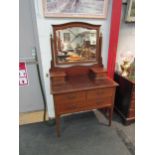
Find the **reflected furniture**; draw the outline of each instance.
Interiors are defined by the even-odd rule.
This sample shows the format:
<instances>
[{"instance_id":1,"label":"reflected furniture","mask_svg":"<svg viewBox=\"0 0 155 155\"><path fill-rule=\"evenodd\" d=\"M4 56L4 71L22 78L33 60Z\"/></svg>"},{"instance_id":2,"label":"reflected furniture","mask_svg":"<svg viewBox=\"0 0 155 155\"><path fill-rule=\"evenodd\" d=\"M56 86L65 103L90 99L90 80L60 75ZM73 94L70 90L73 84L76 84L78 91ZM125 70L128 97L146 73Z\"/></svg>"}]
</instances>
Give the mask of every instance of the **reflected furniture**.
<instances>
[{"instance_id":1,"label":"reflected furniture","mask_svg":"<svg viewBox=\"0 0 155 155\"><path fill-rule=\"evenodd\" d=\"M101 109L106 108L109 112L109 125L111 125L115 93L115 89L118 84L111 79L107 77L107 72L104 68L102 63L101 50L102 37L99 30L101 25L94 25L86 23L78 22L74 22L58 25L53 25L53 30L54 38L51 37L51 42L52 58L50 71L51 91L53 95L55 112L56 120L57 136L60 136L60 118L62 115L71 113L91 110L96 109Z\"/></svg>"},{"instance_id":2,"label":"reflected furniture","mask_svg":"<svg viewBox=\"0 0 155 155\"><path fill-rule=\"evenodd\" d=\"M135 84L134 80L127 77L122 77L120 73L115 73L114 78L114 79L119 85L116 89L115 106L116 111L119 113L123 120L123 123L127 125L131 123L132 122L134 122L135 118Z\"/></svg>"}]
</instances>

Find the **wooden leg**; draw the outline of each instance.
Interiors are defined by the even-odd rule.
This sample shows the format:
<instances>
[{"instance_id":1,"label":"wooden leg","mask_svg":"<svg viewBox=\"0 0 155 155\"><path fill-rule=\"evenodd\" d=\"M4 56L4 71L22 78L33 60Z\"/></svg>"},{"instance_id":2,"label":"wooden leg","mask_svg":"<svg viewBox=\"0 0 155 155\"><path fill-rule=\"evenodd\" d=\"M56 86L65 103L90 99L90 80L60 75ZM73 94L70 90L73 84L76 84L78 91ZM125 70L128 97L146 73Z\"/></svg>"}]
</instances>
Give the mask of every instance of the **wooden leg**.
<instances>
[{"instance_id":1,"label":"wooden leg","mask_svg":"<svg viewBox=\"0 0 155 155\"><path fill-rule=\"evenodd\" d=\"M109 126L111 126L112 118L113 112L113 108L111 108L113 107L109 108Z\"/></svg>"},{"instance_id":2,"label":"wooden leg","mask_svg":"<svg viewBox=\"0 0 155 155\"><path fill-rule=\"evenodd\" d=\"M60 137L60 116L57 115L56 118L56 127L57 137Z\"/></svg>"}]
</instances>

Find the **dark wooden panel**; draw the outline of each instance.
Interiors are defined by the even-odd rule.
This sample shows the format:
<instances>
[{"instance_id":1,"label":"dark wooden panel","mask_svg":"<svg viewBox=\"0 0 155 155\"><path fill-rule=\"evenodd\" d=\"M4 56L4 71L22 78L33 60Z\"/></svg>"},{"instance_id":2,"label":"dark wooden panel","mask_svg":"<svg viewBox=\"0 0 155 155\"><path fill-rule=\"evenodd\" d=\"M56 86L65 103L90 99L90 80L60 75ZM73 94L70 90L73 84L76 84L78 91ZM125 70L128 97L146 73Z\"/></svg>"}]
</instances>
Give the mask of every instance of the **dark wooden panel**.
<instances>
[{"instance_id":1,"label":"dark wooden panel","mask_svg":"<svg viewBox=\"0 0 155 155\"><path fill-rule=\"evenodd\" d=\"M127 121L129 120L131 120L129 121L134 120L135 114L134 115L135 111L135 85L133 81L126 79L128 78L123 77L119 74L115 73L115 81L119 83L119 87L116 88L115 106L116 110L120 113L120 117L121 115L124 121L126 125L127 123L128 125Z\"/></svg>"},{"instance_id":2,"label":"dark wooden panel","mask_svg":"<svg viewBox=\"0 0 155 155\"><path fill-rule=\"evenodd\" d=\"M135 91L134 86L132 90L131 100L135 100Z\"/></svg>"},{"instance_id":3,"label":"dark wooden panel","mask_svg":"<svg viewBox=\"0 0 155 155\"><path fill-rule=\"evenodd\" d=\"M128 117L130 118L135 117L135 109L131 109L130 108Z\"/></svg>"},{"instance_id":4,"label":"dark wooden panel","mask_svg":"<svg viewBox=\"0 0 155 155\"><path fill-rule=\"evenodd\" d=\"M135 100L131 100L130 107L131 108L135 108Z\"/></svg>"}]
</instances>

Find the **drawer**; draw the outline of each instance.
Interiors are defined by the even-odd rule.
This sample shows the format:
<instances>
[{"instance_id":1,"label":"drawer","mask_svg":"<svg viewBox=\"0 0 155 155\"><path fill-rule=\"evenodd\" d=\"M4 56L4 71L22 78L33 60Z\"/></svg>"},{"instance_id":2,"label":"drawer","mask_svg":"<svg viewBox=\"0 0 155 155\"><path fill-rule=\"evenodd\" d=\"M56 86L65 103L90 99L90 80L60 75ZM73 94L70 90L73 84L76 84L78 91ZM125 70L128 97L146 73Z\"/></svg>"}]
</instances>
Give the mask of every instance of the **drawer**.
<instances>
[{"instance_id":1,"label":"drawer","mask_svg":"<svg viewBox=\"0 0 155 155\"><path fill-rule=\"evenodd\" d=\"M96 108L100 108L108 106L111 106L113 102L111 101L113 101L111 96L109 97L107 97L95 99L95 98L91 100L87 100L86 104L85 105L85 106L90 107L96 109Z\"/></svg>"},{"instance_id":2,"label":"drawer","mask_svg":"<svg viewBox=\"0 0 155 155\"><path fill-rule=\"evenodd\" d=\"M85 94L84 92L81 92L77 93L71 93L67 94L57 95L54 97L55 103L55 108L57 113L59 114L68 113L70 112L79 111L83 106L86 101Z\"/></svg>"},{"instance_id":3,"label":"drawer","mask_svg":"<svg viewBox=\"0 0 155 155\"><path fill-rule=\"evenodd\" d=\"M58 103L54 106L56 106L56 110L57 114L62 114L74 112L79 111L81 110L83 106L82 106L84 102L80 101L82 102L65 103Z\"/></svg>"},{"instance_id":4,"label":"drawer","mask_svg":"<svg viewBox=\"0 0 155 155\"><path fill-rule=\"evenodd\" d=\"M129 111L128 117L135 117L135 109L133 108L132 107Z\"/></svg>"},{"instance_id":5,"label":"drawer","mask_svg":"<svg viewBox=\"0 0 155 155\"><path fill-rule=\"evenodd\" d=\"M85 98L85 92L76 92L74 93L69 93L57 95L54 96L54 99L56 103L70 103L74 102L83 101Z\"/></svg>"},{"instance_id":6,"label":"drawer","mask_svg":"<svg viewBox=\"0 0 155 155\"><path fill-rule=\"evenodd\" d=\"M113 96L114 88L107 88L103 89L98 89L87 91L87 92L86 96L87 100L98 100L96 99L101 100L108 97L112 97Z\"/></svg>"}]
</instances>

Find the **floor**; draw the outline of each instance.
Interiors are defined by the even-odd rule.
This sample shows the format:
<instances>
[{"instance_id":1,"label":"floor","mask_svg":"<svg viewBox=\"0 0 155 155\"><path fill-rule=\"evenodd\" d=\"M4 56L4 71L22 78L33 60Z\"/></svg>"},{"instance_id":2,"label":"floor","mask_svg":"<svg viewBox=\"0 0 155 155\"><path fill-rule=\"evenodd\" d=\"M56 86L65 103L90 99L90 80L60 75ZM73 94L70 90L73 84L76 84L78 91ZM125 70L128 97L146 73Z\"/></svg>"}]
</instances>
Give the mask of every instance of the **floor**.
<instances>
[{"instance_id":1,"label":"floor","mask_svg":"<svg viewBox=\"0 0 155 155\"><path fill-rule=\"evenodd\" d=\"M61 137L57 138L55 130L55 124L50 123L48 122L38 123L20 126L20 133L19 137L20 143L20 155L88 155L86 154L93 155L135 155L135 124L133 123L128 126L124 126L121 122L120 117L114 112L112 125L110 128L108 125L108 121L104 115L99 110L94 110L94 111L66 116L61 119Z\"/></svg>"},{"instance_id":2,"label":"floor","mask_svg":"<svg viewBox=\"0 0 155 155\"><path fill-rule=\"evenodd\" d=\"M135 123L133 123L129 125L125 126L127 125L123 125L122 120L118 114L114 112L113 116L112 127L113 128L115 129L117 133L124 143L128 149L131 153L132 154L134 155L135 153ZM107 119L100 111L96 110L94 110L94 112L96 116L97 117L99 122L104 124L104 123L108 124L108 120Z\"/></svg>"}]
</instances>

